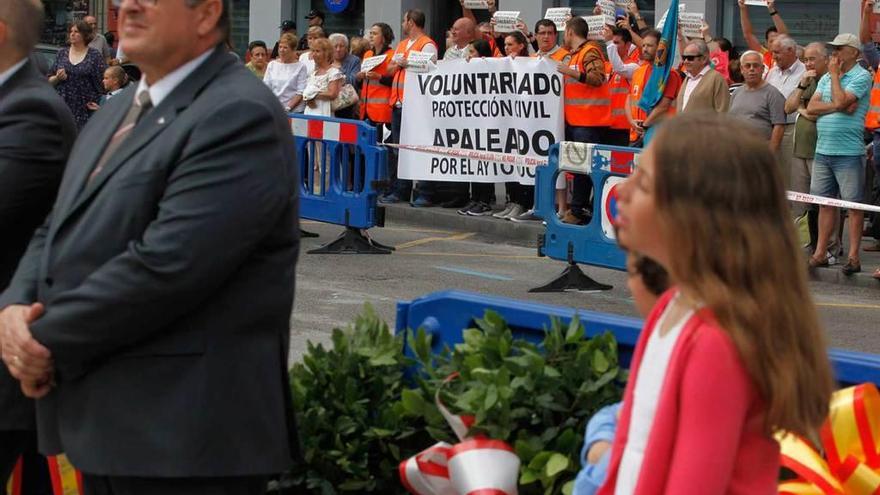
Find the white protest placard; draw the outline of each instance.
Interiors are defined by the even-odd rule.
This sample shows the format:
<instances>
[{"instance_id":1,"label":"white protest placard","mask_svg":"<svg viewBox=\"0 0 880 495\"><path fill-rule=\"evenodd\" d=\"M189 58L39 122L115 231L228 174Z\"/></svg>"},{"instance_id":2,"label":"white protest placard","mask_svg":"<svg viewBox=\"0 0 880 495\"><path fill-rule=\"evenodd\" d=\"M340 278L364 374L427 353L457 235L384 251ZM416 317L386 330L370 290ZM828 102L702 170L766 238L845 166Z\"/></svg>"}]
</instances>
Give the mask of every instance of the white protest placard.
<instances>
[{"instance_id":1,"label":"white protest placard","mask_svg":"<svg viewBox=\"0 0 880 495\"><path fill-rule=\"evenodd\" d=\"M880 0L874 0L873 9L873 13L876 14L880 14Z\"/></svg>"},{"instance_id":2,"label":"white protest placard","mask_svg":"<svg viewBox=\"0 0 880 495\"><path fill-rule=\"evenodd\" d=\"M556 25L558 31L564 31L565 29L567 19L571 16L571 7L562 7L560 8L547 8L544 18L553 21Z\"/></svg>"},{"instance_id":3,"label":"white protest placard","mask_svg":"<svg viewBox=\"0 0 880 495\"><path fill-rule=\"evenodd\" d=\"M583 18L587 23L589 29L588 34L588 40L604 40L605 16L600 14L601 15L583 16Z\"/></svg>"},{"instance_id":4,"label":"white protest placard","mask_svg":"<svg viewBox=\"0 0 880 495\"><path fill-rule=\"evenodd\" d=\"M563 82L555 61L527 57L507 58L439 61L437 69L427 74L418 74L407 70L400 141L399 178L420 180L474 182L514 182L534 184L535 166L546 163L551 145L562 140L564 133L564 113L562 103ZM434 152L415 151L404 146L436 147Z\"/></svg>"},{"instance_id":5,"label":"white protest placard","mask_svg":"<svg viewBox=\"0 0 880 495\"><path fill-rule=\"evenodd\" d=\"M628 7L632 4L634 0L614 0L615 2L616 7L625 11L626 11Z\"/></svg>"},{"instance_id":6,"label":"white protest placard","mask_svg":"<svg viewBox=\"0 0 880 495\"><path fill-rule=\"evenodd\" d=\"M493 17L495 20L495 26L494 28L495 32L504 33L513 32L517 30L516 26L519 19L520 13L519 11L497 11Z\"/></svg>"},{"instance_id":7,"label":"white protest placard","mask_svg":"<svg viewBox=\"0 0 880 495\"><path fill-rule=\"evenodd\" d=\"M616 6L614 0L598 0L597 5L601 8L602 14L604 17L604 23L611 25L616 25Z\"/></svg>"},{"instance_id":8,"label":"white protest placard","mask_svg":"<svg viewBox=\"0 0 880 495\"><path fill-rule=\"evenodd\" d=\"M679 14L679 27L683 35L688 38L702 38L701 30L704 19L704 13L699 13L683 12Z\"/></svg>"},{"instance_id":9,"label":"white protest placard","mask_svg":"<svg viewBox=\"0 0 880 495\"><path fill-rule=\"evenodd\" d=\"M386 55L379 55L377 56L369 57L363 60L361 66L361 71L367 73L365 72L369 72L383 63L386 59Z\"/></svg>"},{"instance_id":10,"label":"white protest placard","mask_svg":"<svg viewBox=\"0 0 880 495\"><path fill-rule=\"evenodd\" d=\"M407 72L424 73L428 72L432 69L434 59L436 55L428 52L415 51L411 51L407 58L407 66L406 68Z\"/></svg>"},{"instance_id":11,"label":"white protest placard","mask_svg":"<svg viewBox=\"0 0 880 495\"><path fill-rule=\"evenodd\" d=\"M464 0L463 4L464 8L471 9L488 9L488 0Z\"/></svg>"},{"instance_id":12,"label":"white protest placard","mask_svg":"<svg viewBox=\"0 0 880 495\"><path fill-rule=\"evenodd\" d=\"M768 7L768 3L767 0L745 0L745 2L743 2L747 5L758 6Z\"/></svg>"},{"instance_id":13,"label":"white protest placard","mask_svg":"<svg viewBox=\"0 0 880 495\"><path fill-rule=\"evenodd\" d=\"M656 28L657 30L662 31L665 25L666 20L668 16L669 10L668 7L658 22ZM686 4L679 4L679 15L686 10Z\"/></svg>"}]
</instances>

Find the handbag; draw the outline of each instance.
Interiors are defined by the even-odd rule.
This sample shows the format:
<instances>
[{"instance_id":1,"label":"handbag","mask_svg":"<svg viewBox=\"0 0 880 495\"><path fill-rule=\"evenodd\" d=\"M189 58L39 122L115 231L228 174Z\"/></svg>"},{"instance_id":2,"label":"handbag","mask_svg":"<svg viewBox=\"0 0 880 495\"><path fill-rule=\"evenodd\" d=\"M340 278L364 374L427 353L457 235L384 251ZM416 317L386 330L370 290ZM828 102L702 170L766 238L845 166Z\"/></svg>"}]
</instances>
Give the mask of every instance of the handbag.
<instances>
[{"instance_id":1,"label":"handbag","mask_svg":"<svg viewBox=\"0 0 880 495\"><path fill-rule=\"evenodd\" d=\"M359 102L359 97L354 87L350 84L345 84L341 88L337 97L331 103L331 111L335 112L339 110L347 108L354 105Z\"/></svg>"}]
</instances>

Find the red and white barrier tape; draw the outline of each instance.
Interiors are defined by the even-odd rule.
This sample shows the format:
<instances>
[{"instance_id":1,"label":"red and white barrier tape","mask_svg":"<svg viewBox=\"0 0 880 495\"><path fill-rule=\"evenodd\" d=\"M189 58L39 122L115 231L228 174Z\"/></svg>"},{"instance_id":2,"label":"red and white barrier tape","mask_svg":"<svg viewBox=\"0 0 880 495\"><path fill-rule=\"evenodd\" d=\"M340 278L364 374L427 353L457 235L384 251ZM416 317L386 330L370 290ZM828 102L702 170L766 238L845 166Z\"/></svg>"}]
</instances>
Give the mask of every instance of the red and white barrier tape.
<instances>
[{"instance_id":1,"label":"red and white barrier tape","mask_svg":"<svg viewBox=\"0 0 880 495\"><path fill-rule=\"evenodd\" d=\"M422 145L402 145L386 143L385 146L425 153L464 158L468 158L529 167L536 167L548 164L547 159L483 151ZM799 192L787 191L787 199L792 201L823 206L827 206L873 212L880 212L880 206L852 202L818 196Z\"/></svg>"},{"instance_id":2,"label":"red and white barrier tape","mask_svg":"<svg viewBox=\"0 0 880 495\"><path fill-rule=\"evenodd\" d=\"M413 495L517 495L520 461L513 448L503 441L481 438L465 438L475 419L471 416L454 416L442 403L439 396L439 387L435 395L435 403L461 442L455 445L440 442L399 464L399 474L403 485ZM456 379L459 375L455 373L444 379L444 384Z\"/></svg>"}]
</instances>

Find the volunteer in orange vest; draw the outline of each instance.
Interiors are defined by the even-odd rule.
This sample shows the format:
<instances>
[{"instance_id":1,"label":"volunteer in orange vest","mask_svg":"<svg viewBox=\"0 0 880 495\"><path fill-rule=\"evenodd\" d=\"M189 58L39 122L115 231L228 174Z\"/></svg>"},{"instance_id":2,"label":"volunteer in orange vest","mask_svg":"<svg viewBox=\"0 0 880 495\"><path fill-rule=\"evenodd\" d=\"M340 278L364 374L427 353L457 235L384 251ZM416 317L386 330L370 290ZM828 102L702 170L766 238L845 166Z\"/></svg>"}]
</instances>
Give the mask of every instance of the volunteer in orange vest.
<instances>
[{"instance_id":1,"label":"volunteer in orange vest","mask_svg":"<svg viewBox=\"0 0 880 495\"><path fill-rule=\"evenodd\" d=\"M633 74L639 66L640 56L640 50L633 43L631 34L626 28L606 26L606 48L609 61L607 65L609 76L611 99L611 123L606 139L607 144L622 146L628 146L630 139L630 123L626 116L626 107Z\"/></svg>"},{"instance_id":2,"label":"volunteer in orange vest","mask_svg":"<svg viewBox=\"0 0 880 495\"><path fill-rule=\"evenodd\" d=\"M588 41L589 30L586 21L580 17L574 17L568 20L564 36L564 43L571 55L568 61L559 65L558 70L564 77L564 109L566 125L566 140L587 143L604 143L611 120L611 99L610 86L605 71L606 55L601 43L594 41ZM563 213L562 220L567 223L582 225L586 223L593 213L590 201L593 185L589 177L581 174L576 174L573 179L571 208Z\"/></svg>"},{"instance_id":3,"label":"volunteer in orange vest","mask_svg":"<svg viewBox=\"0 0 880 495\"><path fill-rule=\"evenodd\" d=\"M765 32L765 36L766 46L762 45L754 33L751 21L748 12L749 7L744 0L737 0L739 7L741 28L749 49L757 51L762 54L765 67L765 74L774 64L772 53L770 49L776 37L780 34L789 34L786 24L782 19L775 5L775 0L768 0L767 5L768 11L774 25L768 28Z\"/></svg>"},{"instance_id":4,"label":"volunteer in orange vest","mask_svg":"<svg viewBox=\"0 0 880 495\"><path fill-rule=\"evenodd\" d=\"M862 16L860 32L860 40L863 45L862 52L863 58L874 72L874 79L870 97L870 104L866 120L866 128L873 132L873 165L875 169L873 189L875 195L874 204L880 203L880 197L876 197L880 191L880 54L873 42L871 30L871 21L873 13L873 2L869 0L863 0L862 9ZM866 251L880 251L880 213L871 213L872 227L869 234L875 239L873 243L863 248ZM880 267L873 274L873 278L880 279Z\"/></svg>"},{"instance_id":5,"label":"volunteer in orange vest","mask_svg":"<svg viewBox=\"0 0 880 495\"><path fill-rule=\"evenodd\" d=\"M384 128L390 129L392 117L392 111L388 103L393 82L393 75L387 70L394 52L390 45L394 38L393 30L388 24L380 22L373 25L369 31L369 38L371 49L364 53L364 60L379 55L385 55L385 61L368 71L360 71L355 78L362 83L360 99L360 118L377 127L378 134L381 141L384 134Z\"/></svg>"},{"instance_id":6,"label":"volunteer in orange vest","mask_svg":"<svg viewBox=\"0 0 880 495\"><path fill-rule=\"evenodd\" d=\"M557 45L558 33L556 23L548 19L541 19L535 24L534 35L537 45L537 51L533 56L541 58L548 58L559 63L567 62L569 55L568 49ZM557 179L556 186L556 201L560 212L564 212L569 209L568 202L567 183L565 174L560 174Z\"/></svg>"},{"instance_id":7,"label":"volunteer in orange vest","mask_svg":"<svg viewBox=\"0 0 880 495\"><path fill-rule=\"evenodd\" d=\"M645 88L645 84L649 81L660 40L662 36L660 32L655 30L650 30L642 35L641 64L633 74L629 97L625 107L626 117L631 127L630 144L639 145L647 129L658 124L667 117L675 113L675 101L682 83L681 74L676 70L671 71L661 100L648 114L638 106Z\"/></svg>"},{"instance_id":8,"label":"volunteer in orange vest","mask_svg":"<svg viewBox=\"0 0 880 495\"><path fill-rule=\"evenodd\" d=\"M389 104L392 111L391 134L391 142L400 143L401 120L407 59L410 52L420 52L431 53L436 57L438 53L437 44L425 34L424 30L426 19L424 12L417 9L411 9L404 13L401 26L404 37L396 48L389 64L389 73L393 74L393 80L389 100ZM398 153L396 149L389 149L389 177L394 183L394 190L389 194L382 196L379 201L386 204L409 200L412 193L412 180L398 178ZM436 185L427 181L420 181L420 195L411 205L420 207L433 206L433 195Z\"/></svg>"}]
</instances>

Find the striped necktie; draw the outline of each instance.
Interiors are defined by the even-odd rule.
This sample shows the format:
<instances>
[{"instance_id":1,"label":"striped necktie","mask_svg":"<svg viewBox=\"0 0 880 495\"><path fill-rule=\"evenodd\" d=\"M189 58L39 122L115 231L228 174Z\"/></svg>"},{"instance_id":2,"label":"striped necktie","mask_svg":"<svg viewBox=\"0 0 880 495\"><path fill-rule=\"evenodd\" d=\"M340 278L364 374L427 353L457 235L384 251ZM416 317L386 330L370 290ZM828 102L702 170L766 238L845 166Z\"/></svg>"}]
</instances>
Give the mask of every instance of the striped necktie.
<instances>
[{"instance_id":1,"label":"striped necktie","mask_svg":"<svg viewBox=\"0 0 880 495\"><path fill-rule=\"evenodd\" d=\"M141 91L135 98L131 108L110 140L96 166L89 176L90 183L103 169L109 159L131 133L142 116L152 108L152 102L148 91Z\"/></svg>"}]
</instances>

